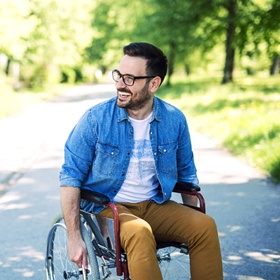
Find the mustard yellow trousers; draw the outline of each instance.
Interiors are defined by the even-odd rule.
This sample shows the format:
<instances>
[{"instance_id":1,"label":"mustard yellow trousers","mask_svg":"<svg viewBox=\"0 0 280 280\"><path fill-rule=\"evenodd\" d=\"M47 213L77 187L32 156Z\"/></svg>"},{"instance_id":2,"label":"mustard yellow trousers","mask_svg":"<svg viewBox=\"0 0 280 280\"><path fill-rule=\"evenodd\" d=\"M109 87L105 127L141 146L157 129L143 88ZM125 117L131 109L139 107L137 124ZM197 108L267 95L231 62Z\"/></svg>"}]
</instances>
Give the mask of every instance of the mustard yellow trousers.
<instances>
[{"instance_id":1,"label":"mustard yellow trousers","mask_svg":"<svg viewBox=\"0 0 280 280\"><path fill-rule=\"evenodd\" d=\"M189 250L192 280L219 280L223 279L222 264L220 248L216 225L214 220L209 216L200 212L172 201L165 202L163 205L148 201L137 203L116 203L119 212L121 245L127 254L129 271L132 280L158 280L162 279L156 255L156 241L168 241L184 243L188 245ZM99 214L106 217L112 217L111 209L105 209Z\"/></svg>"}]
</instances>

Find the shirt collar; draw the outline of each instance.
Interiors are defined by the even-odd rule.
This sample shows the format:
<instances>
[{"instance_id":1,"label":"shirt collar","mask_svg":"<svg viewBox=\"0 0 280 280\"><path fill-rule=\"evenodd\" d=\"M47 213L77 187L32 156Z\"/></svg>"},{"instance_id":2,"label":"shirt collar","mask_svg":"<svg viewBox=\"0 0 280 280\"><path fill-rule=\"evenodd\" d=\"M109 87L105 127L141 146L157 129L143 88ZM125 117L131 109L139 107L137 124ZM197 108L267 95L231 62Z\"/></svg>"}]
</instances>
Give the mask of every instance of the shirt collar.
<instances>
[{"instance_id":1,"label":"shirt collar","mask_svg":"<svg viewBox=\"0 0 280 280\"><path fill-rule=\"evenodd\" d=\"M159 102L157 97L154 97L153 108L153 115L151 121L152 122L154 120L161 121L161 113L159 109ZM125 121L123 120L128 120L128 115L126 109L119 107L116 105L118 108L118 122Z\"/></svg>"}]
</instances>

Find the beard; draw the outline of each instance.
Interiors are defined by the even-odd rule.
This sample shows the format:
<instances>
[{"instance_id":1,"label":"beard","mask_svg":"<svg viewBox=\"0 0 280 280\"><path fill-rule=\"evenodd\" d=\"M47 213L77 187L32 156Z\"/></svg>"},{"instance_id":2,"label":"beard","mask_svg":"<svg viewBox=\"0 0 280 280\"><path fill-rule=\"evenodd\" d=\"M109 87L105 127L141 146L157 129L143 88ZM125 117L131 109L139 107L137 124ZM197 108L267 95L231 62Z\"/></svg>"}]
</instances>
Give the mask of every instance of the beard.
<instances>
[{"instance_id":1,"label":"beard","mask_svg":"<svg viewBox=\"0 0 280 280\"><path fill-rule=\"evenodd\" d=\"M130 100L126 102L121 100L122 99L118 96L117 100L117 104L119 107L128 109L133 110L141 109L142 108L153 98L151 94L149 93L148 88L148 84L147 82L140 92L134 93L132 93L129 89L125 88L118 88L117 91L120 92L129 93L130 95ZM136 98L135 96L136 94Z\"/></svg>"}]
</instances>

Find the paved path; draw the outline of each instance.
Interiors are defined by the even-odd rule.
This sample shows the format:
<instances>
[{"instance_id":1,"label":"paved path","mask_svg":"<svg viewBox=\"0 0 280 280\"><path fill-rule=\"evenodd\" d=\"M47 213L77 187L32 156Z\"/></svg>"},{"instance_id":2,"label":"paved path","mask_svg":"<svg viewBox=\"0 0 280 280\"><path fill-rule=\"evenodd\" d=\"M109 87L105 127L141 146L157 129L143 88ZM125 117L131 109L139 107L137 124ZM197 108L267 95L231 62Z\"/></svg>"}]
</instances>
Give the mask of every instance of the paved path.
<instances>
[{"instance_id":1,"label":"paved path","mask_svg":"<svg viewBox=\"0 0 280 280\"><path fill-rule=\"evenodd\" d=\"M59 201L58 174L63 158L63 146L70 130L84 111L94 104L114 95L115 91L113 85L97 85L93 86L80 86L51 101L39 104L22 113L7 119L0 121L0 193L0 270L0 279L6 280L25 279L39 280L44 279L44 257L46 236L53 216L60 210ZM213 141L202 135L192 131L192 137L196 162L203 192L207 203L207 212L214 217L217 222L220 238L223 256L225 279L274 280L280 280L280 187L268 184L261 174L247 165L243 162L217 147Z\"/></svg>"}]
</instances>

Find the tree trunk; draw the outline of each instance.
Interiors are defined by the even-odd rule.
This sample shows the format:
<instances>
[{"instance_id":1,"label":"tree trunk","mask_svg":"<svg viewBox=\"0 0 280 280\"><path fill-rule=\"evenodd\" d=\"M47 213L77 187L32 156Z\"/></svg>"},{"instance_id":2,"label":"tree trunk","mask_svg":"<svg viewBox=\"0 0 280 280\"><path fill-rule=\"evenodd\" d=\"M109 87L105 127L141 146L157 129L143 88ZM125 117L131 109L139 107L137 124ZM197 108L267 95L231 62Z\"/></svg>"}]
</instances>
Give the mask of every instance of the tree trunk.
<instances>
[{"instance_id":1,"label":"tree trunk","mask_svg":"<svg viewBox=\"0 0 280 280\"><path fill-rule=\"evenodd\" d=\"M9 56L7 59L6 67L5 68L5 72L6 76L8 76L10 72L11 60Z\"/></svg>"},{"instance_id":2,"label":"tree trunk","mask_svg":"<svg viewBox=\"0 0 280 280\"><path fill-rule=\"evenodd\" d=\"M233 81L234 60L235 56L235 49L233 45L233 43L235 35L235 28L236 8L236 0L229 0L228 3L227 7L228 13L228 24L226 33L225 52L226 52L225 63L223 74L222 84L225 84Z\"/></svg>"},{"instance_id":3,"label":"tree trunk","mask_svg":"<svg viewBox=\"0 0 280 280\"><path fill-rule=\"evenodd\" d=\"M167 87L170 87L171 85L171 77L174 72L175 55L175 48L176 44L174 42L170 42L169 48L170 47L169 53L168 64L167 83Z\"/></svg>"},{"instance_id":4,"label":"tree trunk","mask_svg":"<svg viewBox=\"0 0 280 280\"><path fill-rule=\"evenodd\" d=\"M190 65L189 64L185 64L185 71L187 76L189 76L191 74Z\"/></svg>"},{"instance_id":5,"label":"tree trunk","mask_svg":"<svg viewBox=\"0 0 280 280\"><path fill-rule=\"evenodd\" d=\"M273 58L272 64L270 68L270 74L271 76L279 74L280 70L280 59L279 55L275 54Z\"/></svg>"}]
</instances>

